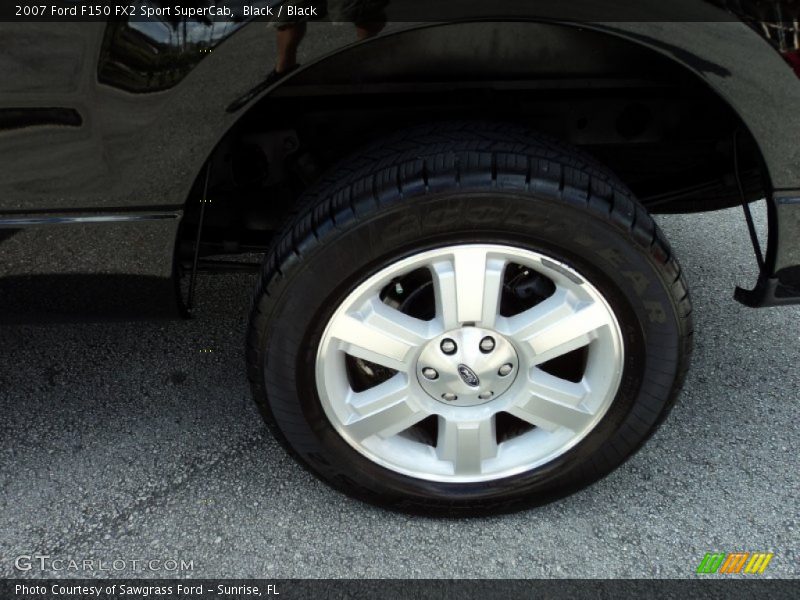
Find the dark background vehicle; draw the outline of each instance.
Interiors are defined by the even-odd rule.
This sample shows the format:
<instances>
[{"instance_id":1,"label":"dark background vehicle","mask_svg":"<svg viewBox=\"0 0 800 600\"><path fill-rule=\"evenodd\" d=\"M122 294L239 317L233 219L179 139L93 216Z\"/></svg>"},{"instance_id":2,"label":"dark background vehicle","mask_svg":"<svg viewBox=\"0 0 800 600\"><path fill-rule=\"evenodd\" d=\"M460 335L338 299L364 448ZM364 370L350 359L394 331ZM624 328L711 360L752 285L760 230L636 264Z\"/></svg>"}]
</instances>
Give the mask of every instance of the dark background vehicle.
<instances>
[{"instance_id":1,"label":"dark background vehicle","mask_svg":"<svg viewBox=\"0 0 800 600\"><path fill-rule=\"evenodd\" d=\"M598 2L565 15L532 2L452 3L438 14L401 3L391 3L378 27L310 21L298 42L299 69L272 79L280 29L261 21L169 18L2 23L0 101L0 320L187 316L203 296L194 283L197 271L262 270L249 327L248 368L257 402L274 433L312 470L340 489L363 498L413 510L503 509L548 500L603 476L630 455L665 417L680 387L691 345L691 306L676 258L648 213L705 211L765 199L768 207L768 238L755 246L761 274L752 291L736 290L736 299L754 307L792 304L800 299L800 188L798 34L791 2L692 2L606 14ZM546 409L507 399L526 392L515 372L538 359L534 384L546 383ZM534 336L549 313L567 319L572 336ZM349 428L363 416L389 415L376 429ZM487 280L499 286L493 316L486 312L491 300ZM365 348L376 318L389 325ZM452 283L479 270L484 283ZM538 444L543 450L535 458L518 449ZM375 277L372 297L355 293ZM452 308L445 301L447 281L454 284ZM514 318L540 307L529 324ZM423 399L410 409L403 393ZM329 361L323 354L337 340Z\"/></svg>"}]
</instances>

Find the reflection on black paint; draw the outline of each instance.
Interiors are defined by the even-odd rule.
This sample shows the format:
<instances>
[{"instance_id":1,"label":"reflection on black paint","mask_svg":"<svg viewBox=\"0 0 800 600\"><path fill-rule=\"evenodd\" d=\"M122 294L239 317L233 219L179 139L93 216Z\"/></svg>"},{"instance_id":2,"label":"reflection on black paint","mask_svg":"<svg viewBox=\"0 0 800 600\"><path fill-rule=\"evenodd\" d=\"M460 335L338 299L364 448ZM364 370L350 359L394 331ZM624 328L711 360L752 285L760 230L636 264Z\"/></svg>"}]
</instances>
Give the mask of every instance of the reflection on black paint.
<instances>
[{"instance_id":1,"label":"reflection on black paint","mask_svg":"<svg viewBox=\"0 0 800 600\"><path fill-rule=\"evenodd\" d=\"M0 108L0 130L19 129L29 127L53 125L57 126L80 127L84 121L76 109L66 108Z\"/></svg>"},{"instance_id":2,"label":"reflection on black paint","mask_svg":"<svg viewBox=\"0 0 800 600\"><path fill-rule=\"evenodd\" d=\"M193 19L152 17L148 20L136 19L114 20L107 23L98 65L98 80L102 83L135 93L146 93L170 89L180 82L220 42L244 25L241 21L216 21L204 18ZM214 0L202 0L189 3L193 6L211 6ZM168 2L149 0L146 4L155 7L167 6Z\"/></svg>"}]
</instances>

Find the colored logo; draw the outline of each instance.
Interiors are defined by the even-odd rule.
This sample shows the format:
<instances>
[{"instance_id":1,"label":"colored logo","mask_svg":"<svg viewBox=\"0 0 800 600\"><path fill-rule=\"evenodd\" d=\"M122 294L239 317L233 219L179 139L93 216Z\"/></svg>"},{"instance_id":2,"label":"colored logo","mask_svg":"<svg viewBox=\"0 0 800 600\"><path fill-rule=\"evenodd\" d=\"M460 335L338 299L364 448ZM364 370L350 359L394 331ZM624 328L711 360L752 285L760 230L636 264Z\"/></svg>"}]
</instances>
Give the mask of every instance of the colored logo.
<instances>
[{"instance_id":1,"label":"colored logo","mask_svg":"<svg viewBox=\"0 0 800 600\"><path fill-rule=\"evenodd\" d=\"M761 553L739 552L737 553L706 553L696 570L697 574L762 574L766 569L775 554L771 553Z\"/></svg>"}]
</instances>

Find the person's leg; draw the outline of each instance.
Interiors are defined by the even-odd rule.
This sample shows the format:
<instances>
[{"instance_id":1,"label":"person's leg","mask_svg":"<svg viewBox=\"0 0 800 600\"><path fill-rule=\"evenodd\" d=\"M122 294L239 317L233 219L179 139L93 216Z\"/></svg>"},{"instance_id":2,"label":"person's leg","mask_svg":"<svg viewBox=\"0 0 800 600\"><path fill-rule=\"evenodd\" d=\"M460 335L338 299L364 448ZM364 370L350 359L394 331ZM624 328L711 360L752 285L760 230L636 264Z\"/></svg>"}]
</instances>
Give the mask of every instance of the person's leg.
<instances>
[{"instance_id":1,"label":"person's leg","mask_svg":"<svg viewBox=\"0 0 800 600\"><path fill-rule=\"evenodd\" d=\"M353 23L356 29L356 34L359 41L374 37L383 30L386 24L386 15L384 10L389 3L388 0L329 0L329 15L333 21Z\"/></svg>"},{"instance_id":2,"label":"person's leg","mask_svg":"<svg viewBox=\"0 0 800 600\"><path fill-rule=\"evenodd\" d=\"M298 65L297 60L297 52L306 32L306 24L304 21L293 24L280 27L277 32L277 59L274 71L279 74L289 72Z\"/></svg>"}]
</instances>

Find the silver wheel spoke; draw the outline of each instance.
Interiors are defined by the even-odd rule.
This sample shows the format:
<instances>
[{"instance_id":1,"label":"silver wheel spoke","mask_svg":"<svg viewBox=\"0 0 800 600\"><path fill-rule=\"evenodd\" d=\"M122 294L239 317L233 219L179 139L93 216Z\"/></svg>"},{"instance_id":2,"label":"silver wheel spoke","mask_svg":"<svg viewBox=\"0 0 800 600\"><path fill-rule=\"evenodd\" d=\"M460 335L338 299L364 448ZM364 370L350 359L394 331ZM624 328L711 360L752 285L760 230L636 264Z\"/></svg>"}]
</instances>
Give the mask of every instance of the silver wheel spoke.
<instances>
[{"instance_id":1,"label":"silver wheel spoke","mask_svg":"<svg viewBox=\"0 0 800 600\"><path fill-rule=\"evenodd\" d=\"M483 460L495 457L497 453L497 447L495 429L495 421L493 417L477 421L459 421L440 419L437 453L440 459L452 461L455 475L481 474Z\"/></svg>"},{"instance_id":2,"label":"silver wheel spoke","mask_svg":"<svg viewBox=\"0 0 800 600\"><path fill-rule=\"evenodd\" d=\"M583 407L582 403L590 391L585 383L574 383L539 371L528 383L527 388L516 403L507 412L538 427L551 431L564 427L576 433L587 427L594 418L594 414Z\"/></svg>"},{"instance_id":3,"label":"silver wheel spoke","mask_svg":"<svg viewBox=\"0 0 800 600\"><path fill-rule=\"evenodd\" d=\"M453 329L463 323L472 322L480 324L485 327L493 327L498 313L505 260L491 255L483 248L467 247L455 251L452 256L436 261L432 265L437 318L441 320L445 330Z\"/></svg>"},{"instance_id":4,"label":"silver wheel spoke","mask_svg":"<svg viewBox=\"0 0 800 600\"><path fill-rule=\"evenodd\" d=\"M414 357L414 351L426 341L428 327L425 322L409 316L386 305L376 298L355 314L342 314L333 321L329 336L340 341L342 350L353 356L396 370L406 372L412 369L411 363Z\"/></svg>"},{"instance_id":5,"label":"silver wheel spoke","mask_svg":"<svg viewBox=\"0 0 800 600\"><path fill-rule=\"evenodd\" d=\"M386 381L364 391L359 392L351 391L347 402L359 416L363 417L387 408L393 405L407 400L411 392L407 377L403 373L398 373Z\"/></svg>"},{"instance_id":6,"label":"silver wheel spoke","mask_svg":"<svg viewBox=\"0 0 800 600\"><path fill-rule=\"evenodd\" d=\"M558 289L554 295L528 310L507 319L507 328L511 335L531 351L531 365L539 365L587 345L596 338L599 329L610 324L608 309L597 302L580 303L576 307L568 292Z\"/></svg>"},{"instance_id":7,"label":"silver wheel spoke","mask_svg":"<svg viewBox=\"0 0 800 600\"><path fill-rule=\"evenodd\" d=\"M428 414L420 409L410 398L410 388L404 375L400 374L366 391L350 394L349 403L356 413L345 426L348 433L357 440L363 440L373 435L388 437L401 432L425 418Z\"/></svg>"}]
</instances>

